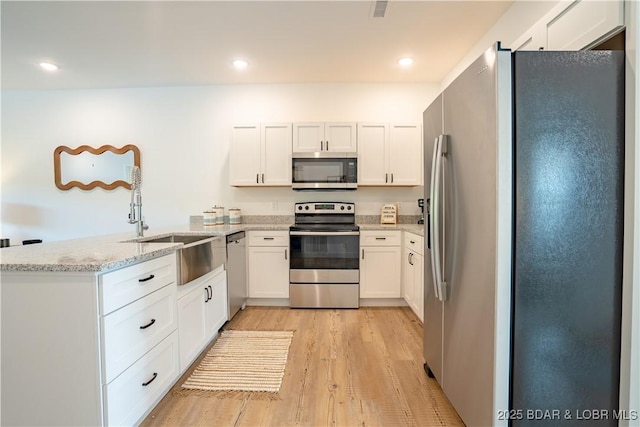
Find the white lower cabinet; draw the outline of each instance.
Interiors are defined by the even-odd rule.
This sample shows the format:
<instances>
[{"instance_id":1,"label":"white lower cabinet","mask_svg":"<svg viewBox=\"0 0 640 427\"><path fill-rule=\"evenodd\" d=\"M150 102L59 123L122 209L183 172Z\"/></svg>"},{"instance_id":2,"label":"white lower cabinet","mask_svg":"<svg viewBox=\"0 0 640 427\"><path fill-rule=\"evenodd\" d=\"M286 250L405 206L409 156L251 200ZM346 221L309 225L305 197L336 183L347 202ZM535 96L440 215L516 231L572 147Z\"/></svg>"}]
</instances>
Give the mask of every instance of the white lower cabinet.
<instances>
[{"instance_id":1,"label":"white lower cabinet","mask_svg":"<svg viewBox=\"0 0 640 427\"><path fill-rule=\"evenodd\" d=\"M166 338L109 384L104 389L107 410L106 425L133 425L140 421L140 417L144 415L171 386L179 375L178 360L178 333L174 331Z\"/></svg>"},{"instance_id":2,"label":"white lower cabinet","mask_svg":"<svg viewBox=\"0 0 640 427\"><path fill-rule=\"evenodd\" d=\"M423 268L424 264L423 253L423 237L409 232L404 232L403 263L403 295L407 303L422 322L424 318L424 303L423 299L424 291L424 275Z\"/></svg>"},{"instance_id":3,"label":"white lower cabinet","mask_svg":"<svg viewBox=\"0 0 640 427\"><path fill-rule=\"evenodd\" d=\"M401 231L361 231L360 238L361 257L360 262L360 298L401 298Z\"/></svg>"},{"instance_id":4,"label":"white lower cabinet","mask_svg":"<svg viewBox=\"0 0 640 427\"><path fill-rule=\"evenodd\" d=\"M250 231L248 239L249 293L249 298L289 298L289 236L288 231Z\"/></svg>"},{"instance_id":5,"label":"white lower cabinet","mask_svg":"<svg viewBox=\"0 0 640 427\"><path fill-rule=\"evenodd\" d=\"M180 371L184 372L214 337L227 320L227 298L226 271L221 267L216 270L179 288L177 306L179 330L180 356Z\"/></svg>"},{"instance_id":6,"label":"white lower cabinet","mask_svg":"<svg viewBox=\"0 0 640 427\"><path fill-rule=\"evenodd\" d=\"M175 301L176 289L176 254L170 254L107 273L77 272L2 272L2 337L1 358L2 398L1 425L130 425L138 423L173 385L179 376L177 326Z\"/></svg>"}]
</instances>

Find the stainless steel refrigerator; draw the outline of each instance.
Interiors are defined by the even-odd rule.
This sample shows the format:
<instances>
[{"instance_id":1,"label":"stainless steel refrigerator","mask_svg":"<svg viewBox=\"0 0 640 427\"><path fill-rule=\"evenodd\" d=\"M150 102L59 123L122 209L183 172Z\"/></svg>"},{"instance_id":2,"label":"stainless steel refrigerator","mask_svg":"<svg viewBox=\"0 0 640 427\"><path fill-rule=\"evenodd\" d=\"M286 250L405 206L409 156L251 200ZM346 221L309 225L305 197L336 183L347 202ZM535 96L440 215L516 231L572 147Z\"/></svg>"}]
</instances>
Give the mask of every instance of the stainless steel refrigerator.
<instances>
[{"instance_id":1,"label":"stainless steel refrigerator","mask_svg":"<svg viewBox=\"0 0 640 427\"><path fill-rule=\"evenodd\" d=\"M424 113L425 191L429 193L425 269L424 369L435 378L467 426L585 424L578 411L601 409L612 411L618 407L621 298L624 141L624 53L607 51L555 52L514 52L500 49L499 44L484 53L439 95ZM598 425L615 424L610 420L587 420Z\"/></svg>"}]
</instances>

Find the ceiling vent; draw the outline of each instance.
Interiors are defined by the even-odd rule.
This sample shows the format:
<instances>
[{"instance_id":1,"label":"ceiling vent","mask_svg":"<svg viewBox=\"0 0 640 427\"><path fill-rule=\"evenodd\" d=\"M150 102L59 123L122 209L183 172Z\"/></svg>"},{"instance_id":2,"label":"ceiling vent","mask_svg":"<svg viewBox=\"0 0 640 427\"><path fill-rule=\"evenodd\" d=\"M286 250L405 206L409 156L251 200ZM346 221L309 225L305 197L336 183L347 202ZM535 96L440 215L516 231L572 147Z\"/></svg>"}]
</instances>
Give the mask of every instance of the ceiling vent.
<instances>
[{"instance_id":1,"label":"ceiling vent","mask_svg":"<svg viewBox=\"0 0 640 427\"><path fill-rule=\"evenodd\" d=\"M374 2L373 9L372 17L375 18L384 18L386 11L388 3L388 1L386 0L379 0Z\"/></svg>"}]
</instances>

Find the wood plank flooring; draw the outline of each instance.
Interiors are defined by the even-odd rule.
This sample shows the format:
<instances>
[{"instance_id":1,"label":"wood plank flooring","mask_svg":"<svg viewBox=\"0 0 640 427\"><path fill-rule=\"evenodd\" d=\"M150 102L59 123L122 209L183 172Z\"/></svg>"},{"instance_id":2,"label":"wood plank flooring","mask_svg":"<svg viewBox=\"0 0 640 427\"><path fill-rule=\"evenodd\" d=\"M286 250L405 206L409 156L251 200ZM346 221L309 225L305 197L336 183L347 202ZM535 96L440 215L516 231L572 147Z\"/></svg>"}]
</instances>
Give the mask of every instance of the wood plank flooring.
<instances>
[{"instance_id":1,"label":"wood plank flooring","mask_svg":"<svg viewBox=\"0 0 640 427\"><path fill-rule=\"evenodd\" d=\"M203 392L185 393L179 387L199 361L194 364L142 423L143 427L164 426L463 426L462 422L442 392L436 381L427 377L423 368L422 345L422 324L408 307L383 307L338 310L330 309L297 309L270 307L248 307L226 325L224 329L251 330L295 330L280 393L271 398L263 393L245 393L222 395Z\"/></svg>"}]
</instances>

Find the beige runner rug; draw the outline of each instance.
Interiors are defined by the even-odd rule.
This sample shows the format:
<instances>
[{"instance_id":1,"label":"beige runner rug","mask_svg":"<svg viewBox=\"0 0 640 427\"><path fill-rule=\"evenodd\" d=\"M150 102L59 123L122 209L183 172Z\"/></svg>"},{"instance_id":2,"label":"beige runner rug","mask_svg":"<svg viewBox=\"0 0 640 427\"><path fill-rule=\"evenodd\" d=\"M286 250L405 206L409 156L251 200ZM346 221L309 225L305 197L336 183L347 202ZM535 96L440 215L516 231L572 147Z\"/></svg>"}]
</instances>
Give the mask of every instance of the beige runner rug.
<instances>
[{"instance_id":1,"label":"beige runner rug","mask_svg":"<svg viewBox=\"0 0 640 427\"><path fill-rule=\"evenodd\" d=\"M183 384L182 388L191 390L268 392L277 393L280 388L284 374L289 348L293 335L293 331L244 331L230 330L223 332L195 370Z\"/></svg>"}]
</instances>

